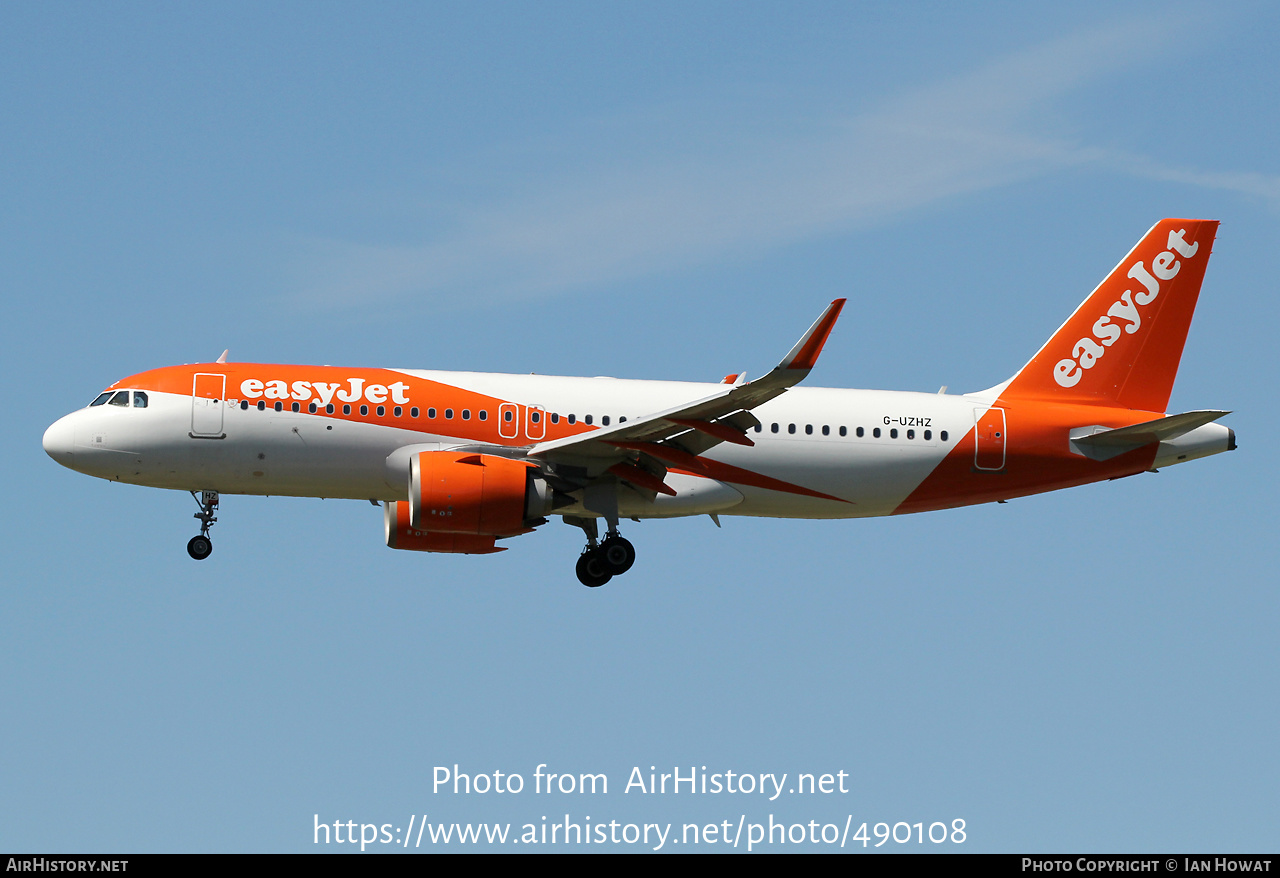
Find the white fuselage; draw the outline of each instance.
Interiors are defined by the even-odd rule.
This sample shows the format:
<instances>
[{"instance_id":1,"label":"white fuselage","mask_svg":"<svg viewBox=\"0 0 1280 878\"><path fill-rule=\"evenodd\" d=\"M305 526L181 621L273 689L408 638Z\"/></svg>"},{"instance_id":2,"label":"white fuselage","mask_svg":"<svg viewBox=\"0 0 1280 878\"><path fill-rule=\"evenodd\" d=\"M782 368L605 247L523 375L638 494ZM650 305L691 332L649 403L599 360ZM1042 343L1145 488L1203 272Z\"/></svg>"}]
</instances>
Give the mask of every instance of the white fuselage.
<instances>
[{"instance_id":1,"label":"white fuselage","mask_svg":"<svg viewBox=\"0 0 1280 878\"><path fill-rule=\"evenodd\" d=\"M450 434L461 413L445 419L446 403L416 399L419 418L404 417L402 428L302 412L244 405L228 388L229 399L217 402L221 418L217 439L192 436L193 418L211 415L193 410L193 396L150 391L147 408L101 405L76 411L51 426L46 442L65 445L71 456L62 462L82 472L127 483L184 490L215 490L221 493L396 500L405 498L408 451L444 450L469 444ZM985 410L991 403L972 397L903 392L810 388L795 388L754 410L762 428L748 432L754 447L722 443L702 456L839 500L675 473L668 477L677 496L660 495L650 501L633 494L620 496L622 514L635 517L698 514L706 512L774 517L843 518L890 514L974 425L974 409ZM405 370L403 374L514 402L513 443L531 445L546 432L530 421L531 410L599 427L712 394L722 385L681 382Z\"/></svg>"}]
</instances>

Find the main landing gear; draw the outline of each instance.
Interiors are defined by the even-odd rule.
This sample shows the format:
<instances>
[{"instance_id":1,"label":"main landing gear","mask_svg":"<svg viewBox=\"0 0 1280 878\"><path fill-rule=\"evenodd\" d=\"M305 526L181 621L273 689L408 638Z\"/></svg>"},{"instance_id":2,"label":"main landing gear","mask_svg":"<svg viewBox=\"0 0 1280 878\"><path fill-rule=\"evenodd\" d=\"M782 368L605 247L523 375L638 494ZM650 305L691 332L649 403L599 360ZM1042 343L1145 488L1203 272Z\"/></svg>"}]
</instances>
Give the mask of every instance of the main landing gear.
<instances>
[{"instance_id":1,"label":"main landing gear","mask_svg":"<svg viewBox=\"0 0 1280 878\"><path fill-rule=\"evenodd\" d=\"M588 542L576 565L576 575L583 585L594 588L606 584L614 576L627 572L635 562L636 554L633 545L619 534L616 528L611 528L603 541L598 542L596 519L577 519L574 523L584 529Z\"/></svg>"},{"instance_id":2,"label":"main landing gear","mask_svg":"<svg viewBox=\"0 0 1280 878\"><path fill-rule=\"evenodd\" d=\"M215 515L219 502L219 494L215 491L202 491L198 497L196 491L190 491L192 496L200 506L200 511L193 516L201 522L201 533L190 540L187 545L188 554L195 560L204 560L212 553L212 543L208 536L209 530L217 520Z\"/></svg>"}]
</instances>

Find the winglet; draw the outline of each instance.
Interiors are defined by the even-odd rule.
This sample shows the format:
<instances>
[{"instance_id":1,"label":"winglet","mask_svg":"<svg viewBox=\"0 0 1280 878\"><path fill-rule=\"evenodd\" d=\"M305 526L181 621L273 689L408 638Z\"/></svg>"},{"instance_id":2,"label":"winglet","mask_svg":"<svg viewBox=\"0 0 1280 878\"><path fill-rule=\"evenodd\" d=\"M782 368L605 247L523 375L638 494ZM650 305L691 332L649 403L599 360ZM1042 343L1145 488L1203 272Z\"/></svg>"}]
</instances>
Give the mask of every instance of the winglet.
<instances>
[{"instance_id":1,"label":"winglet","mask_svg":"<svg viewBox=\"0 0 1280 878\"><path fill-rule=\"evenodd\" d=\"M812 369L847 299L841 298L832 302L801 339L796 344L778 366L779 369L802 370Z\"/></svg>"}]
</instances>

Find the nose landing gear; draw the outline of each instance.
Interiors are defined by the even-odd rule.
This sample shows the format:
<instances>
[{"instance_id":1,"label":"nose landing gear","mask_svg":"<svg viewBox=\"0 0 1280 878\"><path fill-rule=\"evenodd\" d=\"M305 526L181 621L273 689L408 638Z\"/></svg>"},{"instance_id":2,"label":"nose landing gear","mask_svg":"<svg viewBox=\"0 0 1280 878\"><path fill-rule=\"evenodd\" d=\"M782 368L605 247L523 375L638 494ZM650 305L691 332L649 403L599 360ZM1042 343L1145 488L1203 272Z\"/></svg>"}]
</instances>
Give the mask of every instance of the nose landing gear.
<instances>
[{"instance_id":1,"label":"nose landing gear","mask_svg":"<svg viewBox=\"0 0 1280 878\"><path fill-rule=\"evenodd\" d=\"M189 492L200 507L200 511L193 516L201 522L201 533L190 540L187 545L187 552L193 560L204 560L212 553L212 543L208 536L209 530L217 520L215 515L219 502L219 494L215 491L202 491L198 497L196 491Z\"/></svg>"}]
</instances>

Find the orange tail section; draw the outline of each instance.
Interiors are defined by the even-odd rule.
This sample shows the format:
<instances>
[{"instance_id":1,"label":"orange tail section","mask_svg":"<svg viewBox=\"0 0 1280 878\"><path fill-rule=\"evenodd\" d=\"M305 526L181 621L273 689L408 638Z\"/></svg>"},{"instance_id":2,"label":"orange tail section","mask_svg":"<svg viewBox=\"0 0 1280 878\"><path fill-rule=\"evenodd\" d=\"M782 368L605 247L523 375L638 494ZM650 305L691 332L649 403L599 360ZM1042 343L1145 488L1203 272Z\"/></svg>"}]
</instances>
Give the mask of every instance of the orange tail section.
<instances>
[{"instance_id":1,"label":"orange tail section","mask_svg":"<svg viewBox=\"0 0 1280 878\"><path fill-rule=\"evenodd\" d=\"M1167 406L1218 225L1216 220L1165 219L1153 227L1005 388L1000 399L1042 399L1057 402L1096 404L1163 413Z\"/></svg>"}]
</instances>

